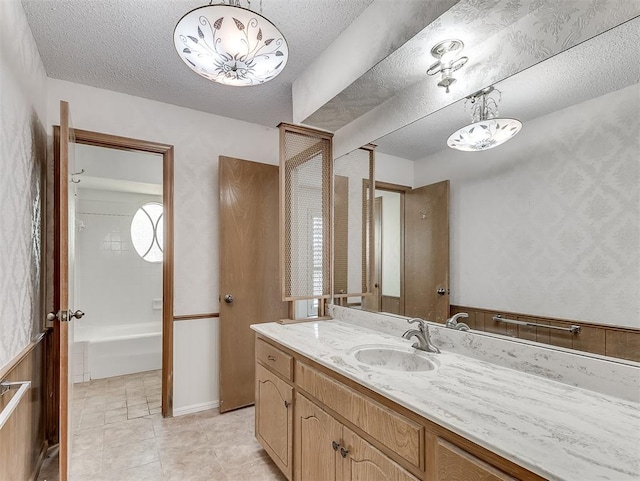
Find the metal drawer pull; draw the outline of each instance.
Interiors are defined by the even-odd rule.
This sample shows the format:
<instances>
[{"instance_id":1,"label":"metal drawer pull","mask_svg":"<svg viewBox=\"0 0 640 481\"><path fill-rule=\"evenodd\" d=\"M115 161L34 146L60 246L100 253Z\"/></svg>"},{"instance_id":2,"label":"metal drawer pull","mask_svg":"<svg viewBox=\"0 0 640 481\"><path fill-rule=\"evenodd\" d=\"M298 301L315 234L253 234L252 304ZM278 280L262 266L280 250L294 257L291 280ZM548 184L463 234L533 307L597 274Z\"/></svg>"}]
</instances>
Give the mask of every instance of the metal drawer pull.
<instances>
[{"instance_id":1,"label":"metal drawer pull","mask_svg":"<svg viewBox=\"0 0 640 481\"><path fill-rule=\"evenodd\" d=\"M276 358L274 356L270 355L268 355L267 358L269 361L276 361Z\"/></svg>"},{"instance_id":2,"label":"metal drawer pull","mask_svg":"<svg viewBox=\"0 0 640 481\"><path fill-rule=\"evenodd\" d=\"M340 444L338 442L334 441L332 441L331 445L334 451L337 451L340 446Z\"/></svg>"},{"instance_id":3,"label":"metal drawer pull","mask_svg":"<svg viewBox=\"0 0 640 481\"><path fill-rule=\"evenodd\" d=\"M349 452L348 450L343 447L340 447L340 453L343 458L347 458L346 457Z\"/></svg>"}]
</instances>

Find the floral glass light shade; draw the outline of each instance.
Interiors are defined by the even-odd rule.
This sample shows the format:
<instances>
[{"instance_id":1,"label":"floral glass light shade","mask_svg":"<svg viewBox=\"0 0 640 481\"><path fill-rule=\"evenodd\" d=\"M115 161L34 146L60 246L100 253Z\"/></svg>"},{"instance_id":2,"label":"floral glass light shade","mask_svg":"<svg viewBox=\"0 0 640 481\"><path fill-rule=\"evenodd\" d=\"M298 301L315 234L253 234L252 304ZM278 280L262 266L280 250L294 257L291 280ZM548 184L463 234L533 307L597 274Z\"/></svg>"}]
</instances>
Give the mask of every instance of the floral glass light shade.
<instances>
[{"instance_id":1,"label":"floral glass light shade","mask_svg":"<svg viewBox=\"0 0 640 481\"><path fill-rule=\"evenodd\" d=\"M498 118L497 102L489 96L497 89L490 87L468 97L473 106L472 123L454 132L447 140L447 145L451 148L463 151L483 151L499 146L514 137L522 128L522 123L518 120L510 118Z\"/></svg>"},{"instance_id":2,"label":"floral glass light shade","mask_svg":"<svg viewBox=\"0 0 640 481\"><path fill-rule=\"evenodd\" d=\"M494 92L501 92L493 87L488 87L467 97L467 102L471 102L472 107L471 124L461 128L450 135L446 144L453 149L469 152L476 152L491 149L504 143L522 130L522 122L516 119L498 118L498 102L490 95Z\"/></svg>"},{"instance_id":3,"label":"floral glass light shade","mask_svg":"<svg viewBox=\"0 0 640 481\"><path fill-rule=\"evenodd\" d=\"M288 57L288 45L282 33L266 18L250 10L234 5L216 4L201 7L191 11L181 18L174 29L174 45L180 57L193 71L212 81L226 85L239 86L249 86L262 84L276 77L285 67Z\"/></svg>"}]
</instances>

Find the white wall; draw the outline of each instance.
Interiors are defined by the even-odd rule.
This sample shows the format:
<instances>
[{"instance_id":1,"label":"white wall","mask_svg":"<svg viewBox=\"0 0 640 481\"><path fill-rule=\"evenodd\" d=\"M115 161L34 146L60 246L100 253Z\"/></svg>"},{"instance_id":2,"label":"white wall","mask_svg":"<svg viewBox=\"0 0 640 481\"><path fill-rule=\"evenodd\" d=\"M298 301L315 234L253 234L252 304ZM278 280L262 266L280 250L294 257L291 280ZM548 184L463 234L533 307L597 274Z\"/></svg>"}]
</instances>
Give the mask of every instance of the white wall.
<instances>
[{"instance_id":1,"label":"white wall","mask_svg":"<svg viewBox=\"0 0 640 481\"><path fill-rule=\"evenodd\" d=\"M41 253L41 187L39 183L40 165L46 161L46 133L43 125L46 121L46 74L32 35L19 0L2 0L0 4L0 285L0 369L5 366L26 347L35 335L40 332L43 321L40 303L41 291L41 275L43 264Z\"/></svg>"},{"instance_id":2,"label":"white wall","mask_svg":"<svg viewBox=\"0 0 640 481\"><path fill-rule=\"evenodd\" d=\"M49 112L48 125L57 124L59 120L59 100L69 100L74 127L83 129L171 144L175 146L175 315L218 312L219 283L218 278L218 155L224 155L273 164L278 164L278 130L145 99L49 78L47 86ZM218 401L218 319L183 321L174 323L174 409L179 412L194 406L208 406Z\"/></svg>"},{"instance_id":3,"label":"white wall","mask_svg":"<svg viewBox=\"0 0 640 481\"><path fill-rule=\"evenodd\" d=\"M444 150L416 163L416 187L446 179L451 178L451 303L455 304L636 327L640 327L640 126L640 86L636 84L626 88L527 122L519 135L504 145L485 152L472 153Z\"/></svg>"},{"instance_id":4,"label":"white wall","mask_svg":"<svg viewBox=\"0 0 640 481\"><path fill-rule=\"evenodd\" d=\"M397 157L379 152L375 152L375 177L376 181L392 183L405 186L414 187L414 162L403 158Z\"/></svg>"},{"instance_id":5,"label":"white wall","mask_svg":"<svg viewBox=\"0 0 640 481\"><path fill-rule=\"evenodd\" d=\"M400 200L401 194L396 192L382 191L376 191L376 197L382 197L382 264L381 268L382 278L382 289L381 294L387 296L400 297L401 251L401 219Z\"/></svg>"},{"instance_id":6,"label":"white wall","mask_svg":"<svg viewBox=\"0 0 640 481\"><path fill-rule=\"evenodd\" d=\"M132 220L139 207L148 202L162 203L161 197L119 192L99 191L80 189L76 205L76 228L75 232L76 254L76 305L81 306L86 315L76 327L76 339L81 336L81 331L86 328L151 323L156 323L161 326L162 310L153 307L153 300L162 300L162 263L148 263L138 255L131 241L130 228Z\"/></svg>"}]
</instances>

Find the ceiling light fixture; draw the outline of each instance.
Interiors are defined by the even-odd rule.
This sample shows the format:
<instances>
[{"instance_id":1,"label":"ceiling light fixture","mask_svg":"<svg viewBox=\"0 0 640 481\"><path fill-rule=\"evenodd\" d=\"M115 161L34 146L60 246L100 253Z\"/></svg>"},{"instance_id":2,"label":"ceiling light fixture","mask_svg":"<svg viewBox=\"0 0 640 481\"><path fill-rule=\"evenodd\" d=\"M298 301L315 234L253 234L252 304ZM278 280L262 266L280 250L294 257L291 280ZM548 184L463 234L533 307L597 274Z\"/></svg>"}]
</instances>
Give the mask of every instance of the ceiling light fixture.
<instances>
[{"instance_id":1,"label":"ceiling light fixture","mask_svg":"<svg viewBox=\"0 0 640 481\"><path fill-rule=\"evenodd\" d=\"M455 58L464 50L464 45L462 41L455 39L451 39L440 42L432 47L431 54L439 60L429 67L427 74L432 76L441 73L441 78L437 85L446 89L446 93L449 93L449 87L457 81L451 74L458 70L467 63L468 57L463 57Z\"/></svg>"},{"instance_id":2,"label":"ceiling light fixture","mask_svg":"<svg viewBox=\"0 0 640 481\"><path fill-rule=\"evenodd\" d=\"M506 118L498 118L498 102L490 96L494 91L499 93L501 101L501 92L491 86L468 97L465 103L470 102L472 106L472 123L456 131L448 138L447 145L451 148L464 151L478 151L487 150L499 146L514 137L522 128L522 123L516 119Z\"/></svg>"},{"instance_id":3,"label":"ceiling light fixture","mask_svg":"<svg viewBox=\"0 0 640 481\"><path fill-rule=\"evenodd\" d=\"M193 71L212 81L226 85L239 86L249 86L262 84L276 77L285 67L288 57L288 47L285 38L275 25L261 15L247 8L240 7L240 0L229 0L228 4L224 3L200 7L185 14L176 25L174 32L174 45L180 57Z\"/></svg>"}]
</instances>

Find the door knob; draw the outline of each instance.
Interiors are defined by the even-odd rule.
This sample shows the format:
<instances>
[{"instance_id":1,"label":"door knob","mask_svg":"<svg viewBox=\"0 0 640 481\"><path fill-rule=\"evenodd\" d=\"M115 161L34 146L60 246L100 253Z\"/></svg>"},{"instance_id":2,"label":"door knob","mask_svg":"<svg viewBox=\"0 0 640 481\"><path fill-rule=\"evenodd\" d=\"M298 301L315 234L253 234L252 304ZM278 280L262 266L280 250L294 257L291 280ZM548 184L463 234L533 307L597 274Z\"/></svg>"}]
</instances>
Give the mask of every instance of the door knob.
<instances>
[{"instance_id":1,"label":"door knob","mask_svg":"<svg viewBox=\"0 0 640 481\"><path fill-rule=\"evenodd\" d=\"M83 311L79 310L74 311L70 310L69 311L65 311L51 312L46 315L46 320L51 322L57 319L63 322L67 322L74 318L78 319L82 318L85 314Z\"/></svg>"},{"instance_id":2,"label":"door knob","mask_svg":"<svg viewBox=\"0 0 640 481\"><path fill-rule=\"evenodd\" d=\"M229 304L233 303L234 299L232 294L226 294L224 297L224 301L228 304Z\"/></svg>"},{"instance_id":3,"label":"door knob","mask_svg":"<svg viewBox=\"0 0 640 481\"><path fill-rule=\"evenodd\" d=\"M448 293L448 290L444 288L438 288L436 292L440 295L444 295Z\"/></svg>"}]
</instances>

